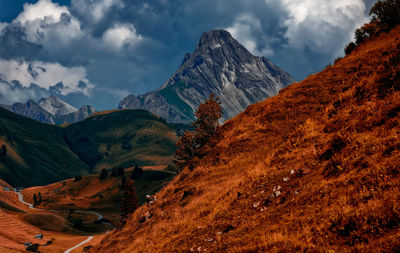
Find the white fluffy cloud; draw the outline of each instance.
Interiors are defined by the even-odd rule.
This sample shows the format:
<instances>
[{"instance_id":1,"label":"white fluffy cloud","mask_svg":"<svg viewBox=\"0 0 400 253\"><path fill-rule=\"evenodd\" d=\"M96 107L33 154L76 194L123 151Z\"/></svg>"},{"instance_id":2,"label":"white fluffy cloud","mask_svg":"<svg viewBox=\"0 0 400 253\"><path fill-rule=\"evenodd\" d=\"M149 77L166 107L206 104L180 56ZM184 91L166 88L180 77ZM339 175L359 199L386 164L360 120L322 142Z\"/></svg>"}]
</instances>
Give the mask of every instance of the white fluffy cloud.
<instances>
[{"instance_id":1,"label":"white fluffy cloud","mask_svg":"<svg viewBox=\"0 0 400 253\"><path fill-rule=\"evenodd\" d=\"M273 50L267 44L261 45L263 46L258 46L256 42L257 41L253 36L253 34L262 34L262 28L260 20L257 19L249 14L243 14L236 18L234 24L225 29L230 32L234 38L238 40L241 44L253 54L261 56L270 56L274 55Z\"/></svg>"},{"instance_id":2,"label":"white fluffy cloud","mask_svg":"<svg viewBox=\"0 0 400 253\"><path fill-rule=\"evenodd\" d=\"M135 27L131 24L116 24L115 26L107 30L103 35L103 39L105 43L111 46L116 49L121 49L125 46L132 46L132 47L139 43L143 38L141 35L137 34Z\"/></svg>"},{"instance_id":3,"label":"white fluffy cloud","mask_svg":"<svg viewBox=\"0 0 400 253\"><path fill-rule=\"evenodd\" d=\"M88 95L95 86L88 81L86 70L82 67L76 67L68 68L56 63L33 62L31 63L25 61L7 60L0 59L0 76L2 76L4 81L8 83L15 80L19 81L22 87L29 88L32 83L48 90L51 87L59 83L63 83L63 86L58 88L62 95L67 95L70 93L79 92ZM87 85L82 85L83 82Z\"/></svg>"},{"instance_id":4,"label":"white fluffy cloud","mask_svg":"<svg viewBox=\"0 0 400 253\"><path fill-rule=\"evenodd\" d=\"M80 13L86 16L87 14L90 18L90 20L94 23L98 22L103 19L103 18L108 11L109 11L111 7L116 6L120 7L121 9L124 5L121 0L72 0L72 5L75 10Z\"/></svg>"},{"instance_id":5,"label":"white fluffy cloud","mask_svg":"<svg viewBox=\"0 0 400 253\"><path fill-rule=\"evenodd\" d=\"M284 36L288 39L289 46L299 49L307 48L315 52L327 53L331 52L333 48L343 47L342 43L351 39L354 31L356 27L364 23L368 20L365 14L366 6L362 0L323 0L282 0L282 5L288 14L288 18L284 22L284 26L288 28Z\"/></svg>"},{"instance_id":6,"label":"white fluffy cloud","mask_svg":"<svg viewBox=\"0 0 400 253\"><path fill-rule=\"evenodd\" d=\"M28 41L50 47L65 45L75 39L80 38L85 34L81 29L79 21L71 15L67 7L54 3L50 0L40 0L34 4L25 3L22 11L13 22L19 22L25 29Z\"/></svg>"}]
</instances>

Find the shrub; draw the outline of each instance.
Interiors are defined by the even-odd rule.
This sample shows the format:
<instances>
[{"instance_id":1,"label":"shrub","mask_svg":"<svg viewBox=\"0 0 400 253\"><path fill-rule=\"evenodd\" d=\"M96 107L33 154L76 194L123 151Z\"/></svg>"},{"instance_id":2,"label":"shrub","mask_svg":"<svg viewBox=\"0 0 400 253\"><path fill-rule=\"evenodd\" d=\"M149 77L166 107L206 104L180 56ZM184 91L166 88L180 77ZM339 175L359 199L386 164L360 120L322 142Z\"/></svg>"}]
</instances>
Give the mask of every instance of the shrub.
<instances>
[{"instance_id":1,"label":"shrub","mask_svg":"<svg viewBox=\"0 0 400 253\"><path fill-rule=\"evenodd\" d=\"M352 54L351 53L352 51L357 48L357 46L354 42L350 42L350 43L346 45L345 50L344 50L346 55Z\"/></svg>"},{"instance_id":2,"label":"shrub","mask_svg":"<svg viewBox=\"0 0 400 253\"><path fill-rule=\"evenodd\" d=\"M120 189L123 190L124 190L127 179L125 176L122 176L121 181L121 185Z\"/></svg>"}]
</instances>

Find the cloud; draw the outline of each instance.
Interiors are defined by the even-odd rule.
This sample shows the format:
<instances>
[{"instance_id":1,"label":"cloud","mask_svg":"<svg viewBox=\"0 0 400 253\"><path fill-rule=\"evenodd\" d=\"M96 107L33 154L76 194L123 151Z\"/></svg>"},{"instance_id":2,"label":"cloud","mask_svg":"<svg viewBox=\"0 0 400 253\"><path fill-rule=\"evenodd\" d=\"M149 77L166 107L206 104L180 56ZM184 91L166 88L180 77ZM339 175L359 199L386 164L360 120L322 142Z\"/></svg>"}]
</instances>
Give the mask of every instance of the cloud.
<instances>
[{"instance_id":1,"label":"cloud","mask_svg":"<svg viewBox=\"0 0 400 253\"><path fill-rule=\"evenodd\" d=\"M121 49L125 46L132 46L132 47L138 44L143 38L141 35L137 34L135 27L131 24L116 24L115 26L107 30L103 35L103 39L105 43L115 48L116 49Z\"/></svg>"},{"instance_id":2,"label":"cloud","mask_svg":"<svg viewBox=\"0 0 400 253\"><path fill-rule=\"evenodd\" d=\"M304 0L282 0L282 7L287 11L288 16L283 23L287 30L284 36L288 41L288 46L300 50L307 49L316 52L327 54L331 53L333 49L343 48L343 43L352 38L355 28L368 21L365 14L366 8L365 3L361 0L355 0L351 1L345 0L326 1Z\"/></svg>"},{"instance_id":3,"label":"cloud","mask_svg":"<svg viewBox=\"0 0 400 253\"><path fill-rule=\"evenodd\" d=\"M113 7L123 8L124 7L124 3L120 0L95 0L97 1L91 0L72 0L72 7L74 11L82 17L84 17L86 21L92 23L96 23L102 20L105 16L112 8Z\"/></svg>"},{"instance_id":4,"label":"cloud","mask_svg":"<svg viewBox=\"0 0 400 253\"><path fill-rule=\"evenodd\" d=\"M11 83L18 80L19 86L26 88L30 88L32 84L36 85L47 90L57 88L61 95L67 95L70 93L82 93L89 96L94 86L87 78L86 70L82 67L76 67L68 68L56 63L32 62L32 63L20 60L6 60L0 59L0 73L3 77L3 83ZM87 85L81 85L82 82Z\"/></svg>"},{"instance_id":5,"label":"cloud","mask_svg":"<svg viewBox=\"0 0 400 253\"><path fill-rule=\"evenodd\" d=\"M268 45L268 41L264 41L262 46L257 44L257 40L253 34L258 34L262 33L262 26L260 21L253 16L249 14L245 14L238 16L235 20L234 24L225 29L230 32L235 39L236 39L253 54L261 56L270 56L274 55L273 49Z\"/></svg>"},{"instance_id":6,"label":"cloud","mask_svg":"<svg viewBox=\"0 0 400 253\"><path fill-rule=\"evenodd\" d=\"M23 10L12 23L18 23L25 29L26 37L29 42L40 44L50 48L59 47L67 44L74 40L82 37L84 33L81 29L79 21L71 15L67 7L54 3L50 0L40 0L34 4L24 4Z\"/></svg>"}]
</instances>

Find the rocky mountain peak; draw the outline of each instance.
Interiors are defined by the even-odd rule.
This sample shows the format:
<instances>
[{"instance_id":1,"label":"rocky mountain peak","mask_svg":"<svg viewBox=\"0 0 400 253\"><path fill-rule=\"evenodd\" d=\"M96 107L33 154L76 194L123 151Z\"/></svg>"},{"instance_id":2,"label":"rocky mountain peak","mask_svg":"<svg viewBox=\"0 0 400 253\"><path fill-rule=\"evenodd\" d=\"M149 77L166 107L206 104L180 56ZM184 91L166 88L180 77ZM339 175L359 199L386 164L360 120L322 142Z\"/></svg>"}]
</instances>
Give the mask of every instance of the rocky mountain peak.
<instances>
[{"instance_id":1,"label":"rocky mountain peak","mask_svg":"<svg viewBox=\"0 0 400 253\"><path fill-rule=\"evenodd\" d=\"M72 113L77 111L79 110L72 106L58 98L54 96L50 96L46 98L42 98L38 103L41 108L53 115L64 115Z\"/></svg>"},{"instance_id":2,"label":"rocky mountain peak","mask_svg":"<svg viewBox=\"0 0 400 253\"><path fill-rule=\"evenodd\" d=\"M131 95L121 101L119 108L146 109L166 119L170 122L182 122L189 123L194 119L193 114L196 108L212 94L219 96L221 101L225 120L238 114L251 104L258 102L276 94L283 88L295 81L287 72L274 65L265 58L252 55L248 50L232 37L230 33L224 30L214 30L203 33L196 48L193 53L185 55L182 63L176 72L163 84L159 90L135 97Z\"/></svg>"}]
</instances>

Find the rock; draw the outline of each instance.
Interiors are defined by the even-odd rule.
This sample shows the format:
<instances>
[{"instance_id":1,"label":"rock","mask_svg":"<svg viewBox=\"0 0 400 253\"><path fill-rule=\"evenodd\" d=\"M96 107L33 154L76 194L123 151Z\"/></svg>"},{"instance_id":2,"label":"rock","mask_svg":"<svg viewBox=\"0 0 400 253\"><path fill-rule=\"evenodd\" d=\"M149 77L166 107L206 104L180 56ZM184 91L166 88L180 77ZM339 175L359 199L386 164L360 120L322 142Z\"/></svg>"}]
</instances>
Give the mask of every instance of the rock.
<instances>
[{"instance_id":1,"label":"rock","mask_svg":"<svg viewBox=\"0 0 400 253\"><path fill-rule=\"evenodd\" d=\"M279 90L287 86L295 81L290 75L270 62L266 58L254 56L226 31L222 30L214 30L203 34L194 52L186 55L180 67L158 90L138 96L130 95L122 100L119 105L119 109L144 109L150 111L172 123L191 123L194 118L193 114L197 107L208 98L210 94L214 94L220 98L223 114L223 120L230 119L243 111L250 105L277 94Z\"/></svg>"},{"instance_id":2,"label":"rock","mask_svg":"<svg viewBox=\"0 0 400 253\"><path fill-rule=\"evenodd\" d=\"M289 181L289 178L285 177L286 178L283 178L284 183L285 182Z\"/></svg>"}]
</instances>

